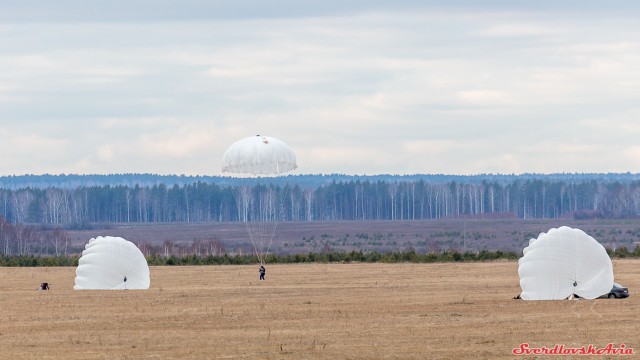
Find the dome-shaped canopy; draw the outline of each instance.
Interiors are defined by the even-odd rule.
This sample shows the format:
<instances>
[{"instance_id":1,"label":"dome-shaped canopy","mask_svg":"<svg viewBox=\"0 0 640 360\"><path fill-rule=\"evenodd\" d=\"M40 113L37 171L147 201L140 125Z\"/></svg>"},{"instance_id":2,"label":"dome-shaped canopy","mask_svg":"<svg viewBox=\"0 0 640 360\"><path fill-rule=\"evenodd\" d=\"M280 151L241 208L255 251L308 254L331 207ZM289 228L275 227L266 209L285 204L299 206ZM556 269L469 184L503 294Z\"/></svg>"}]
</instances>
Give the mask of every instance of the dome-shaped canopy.
<instances>
[{"instance_id":1,"label":"dome-shaped canopy","mask_svg":"<svg viewBox=\"0 0 640 360\"><path fill-rule=\"evenodd\" d=\"M232 144L226 151L223 156L222 168L223 172L240 173L258 175L279 174L294 170L297 166L296 157L292 149L285 143L275 138L266 136L257 135L242 139Z\"/></svg>"},{"instance_id":2,"label":"dome-shaped canopy","mask_svg":"<svg viewBox=\"0 0 640 360\"><path fill-rule=\"evenodd\" d=\"M528 246L523 250L524 256L519 259L519 268L520 284L522 289L521 298L527 300L559 300L568 298L573 294L586 299L594 299L610 291L613 285L613 270L611 260L603 246L590 236L581 230L564 226L559 228L552 228L546 233L541 233L537 239L531 239Z\"/></svg>"},{"instance_id":3,"label":"dome-shaped canopy","mask_svg":"<svg viewBox=\"0 0 640 360\"><path fill-rule=\"evenodd\" d=\"M107 290L130 289L148 289L150 285L150 277L149 268L145 257L135 244L120 237L102 237L92 238L85 247L76 270L74 290Z\"/></svg>"}]
</instances>

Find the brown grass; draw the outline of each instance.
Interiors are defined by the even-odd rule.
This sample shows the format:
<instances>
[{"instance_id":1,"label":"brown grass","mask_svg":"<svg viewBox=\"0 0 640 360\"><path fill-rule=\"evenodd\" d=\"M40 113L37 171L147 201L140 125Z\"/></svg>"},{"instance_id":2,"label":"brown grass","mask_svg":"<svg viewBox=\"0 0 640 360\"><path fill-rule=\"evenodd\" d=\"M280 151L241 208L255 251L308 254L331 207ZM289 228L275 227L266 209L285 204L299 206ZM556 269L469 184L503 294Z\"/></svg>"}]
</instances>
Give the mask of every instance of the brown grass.
<instances>
[{"instance_id":1,"label":"brown grass","mask_svg":"<svg viewBox=\"0 0 640 360\"><path fill-rule=\"evenodd\" d=\"M531 302L511 299L519 292L517 262L499 262L450 264L341 264L273 265L267 267L267 281L258 282L257 266L158 267L151 268L152 286L148 291L73 291L75 268L0 268L0 357L8 359L34 358L95 359L161 359L176 358L199 359L485 359L514 358L511 351L525 341L535 346L600 346L625 344L640 353L639 318L640 260L614 261L615 280L629 287L632 294L629 299ZM36 288L43 280L51 283L51 291L39 292Z\"/></svg>"}]
</instances>

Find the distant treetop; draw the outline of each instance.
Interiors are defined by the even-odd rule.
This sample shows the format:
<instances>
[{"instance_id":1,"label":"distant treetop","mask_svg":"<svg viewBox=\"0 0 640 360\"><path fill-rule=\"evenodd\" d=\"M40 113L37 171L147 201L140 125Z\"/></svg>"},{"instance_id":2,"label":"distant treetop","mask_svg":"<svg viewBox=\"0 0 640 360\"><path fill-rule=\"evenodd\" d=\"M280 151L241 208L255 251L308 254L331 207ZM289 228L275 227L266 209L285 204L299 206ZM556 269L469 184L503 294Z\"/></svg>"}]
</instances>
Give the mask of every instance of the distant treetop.
<instances>
[{"instance_id":1,"label":"distant treetop","mask_svg":"<svg viewBox=\"0 0 640 360\"><path fill-rule=\"evenodd\" d=\"M243 178L227 176L203 176L146 174L136 173L112 174L49 174L35 175L31 174L19 175L0 176L0 189L38 188L43 189L52 187L59 188L70 188L94 186L151 186L161 184L169 186L190 184L199 182L214 183L223 186L252 185L257 183L264 184L283 185L287 184L305 187L316 187L334 182L366 181L373 182L404 182L421 181L444 184L453 182L460 183L479 183L486 182L509 183L519 180L525 181L530 180L575 183L594 181L601 183L628 183L640 181L640 173L572 173L538 174L533 173L519 174L486 174L464 175L430 174L410 174L400 175L388 174L366 175L328 174L303 174L274 177L267 177Z\"/></svg>"}]
</instances>

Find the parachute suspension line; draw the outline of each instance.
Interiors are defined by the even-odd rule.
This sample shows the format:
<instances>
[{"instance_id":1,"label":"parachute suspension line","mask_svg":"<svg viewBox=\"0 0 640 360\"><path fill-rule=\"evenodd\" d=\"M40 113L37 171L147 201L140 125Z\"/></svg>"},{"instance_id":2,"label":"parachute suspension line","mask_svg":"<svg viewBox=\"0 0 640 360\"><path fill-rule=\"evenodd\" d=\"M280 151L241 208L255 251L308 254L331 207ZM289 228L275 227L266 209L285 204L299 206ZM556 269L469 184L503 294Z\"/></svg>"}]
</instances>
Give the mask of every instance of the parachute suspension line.
<instances>
[{"instance_id":1,"label":"parachute suspension line","mask_svg":"<svg viewBox=\"0 0 640 360\"><path fill-rule=\"evenodd\" d=\"M262 266L263 260L260 253L258 249L257 242L258 242L257 237L257 236L252 229L248 222L244 221L245 228L249 236L253 249L255 255L258 259Z\"/></svg>"},{"instance_id":2,"label":"parachute suspension line","mask_svg":"<svg viewBox=\"0 0 640 360\"><path fill-rule=\"evenodd\" d=\"M242 186L234 193L238 210L239 216L244 225L252 245L254 253L261 265L265 263L273 242L278 224L279 212L277 197L275 190L269 189L262 191L258 188L253 188L250 186Z\"/></svg>"},{"instance_id":3,"label":"parachute suspension line","mask_svg":"<svg viewBox=\"0 0 640 360\"><path fill-rule=\"evenodd\" d=\"M233 193L237 208L239 220L242 221L246 230L252 245L254 253L260 261L260 254L257 247L257 235L251 225L254 220L254 201L252 187L246 185L244 186L239 186Z\"/></svg>"},{"instance_id":4,"label":"parachute suspension line","mask_svg":"<svg viewBox=\"0 0 640 360\"><path fill-rule=\"evenodd\" d=\"M261 197L262 220L264 225L262 235L263 242L261 245L265 252L262 254L265 261L270 251L277 227L279 215L277 211L276 201L277 193L272 189L268 189Z\"/></svg>"},{"instance_id":5,"label":"parachute suspension line","mask_svg":"<svg viewBox=\"0 0 640 360\"><path fill-rule=\"evenodd\" d=\"M278 220L276 219L275 218L274 223L272 230L270 234L268 234L269 238L269 242L266 250L265 257L269 254L271 246L272 246L273 239L275 235L278 224Z\"/></svg>"},{"instance_id":6,"label":"parachute suspension line","mask_svg":"<svg viewBox=\"0 0 640 360\"><path fill-rule=\"evenodd\" d=\"M269 243L267 249L267 254L268 254L272 245L273 239L275 235L280 218L284 218L284 199L279 199L277 208L273 208L273 220L274 224L271 232L269 235ZM275 203L277 199L275 199L275 192L272 192L272 201L273 207L275 207Z\"/></svg>"}]
</instances>

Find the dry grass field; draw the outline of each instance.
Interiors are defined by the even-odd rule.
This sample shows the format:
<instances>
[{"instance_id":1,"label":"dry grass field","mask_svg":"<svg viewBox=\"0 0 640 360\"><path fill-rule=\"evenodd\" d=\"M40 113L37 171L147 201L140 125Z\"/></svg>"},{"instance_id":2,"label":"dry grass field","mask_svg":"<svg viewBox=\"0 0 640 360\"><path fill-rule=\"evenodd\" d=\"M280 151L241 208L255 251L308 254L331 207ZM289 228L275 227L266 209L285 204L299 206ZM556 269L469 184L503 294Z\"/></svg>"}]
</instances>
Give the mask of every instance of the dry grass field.
<instances>
[{"instance_id":1,"label":"dry grass field","mask_svg":"<svg viewBox=\"0 0 640 360\"><path fill-rule=\"evenodd\" d=\"M417 264L340 264L272 265L267 267L267 280L259 283L257 266L158 267L151 268L152 284L148 291L73 291L75 268L0 268L0 358L5 359L484 359L517 358L511 351L522 343L530 343L532 347L564 345L569 347L619 345L624 344L640 354L640 260L617 261L613 262L616 280L630 288L629 299L528 302L511 298L519 293L517 262ZM39 292L35 289L43 280L51 283L51 290ZM631 358L622 356L603 356L599 358Z\"/></svg>"}]
</instances>

